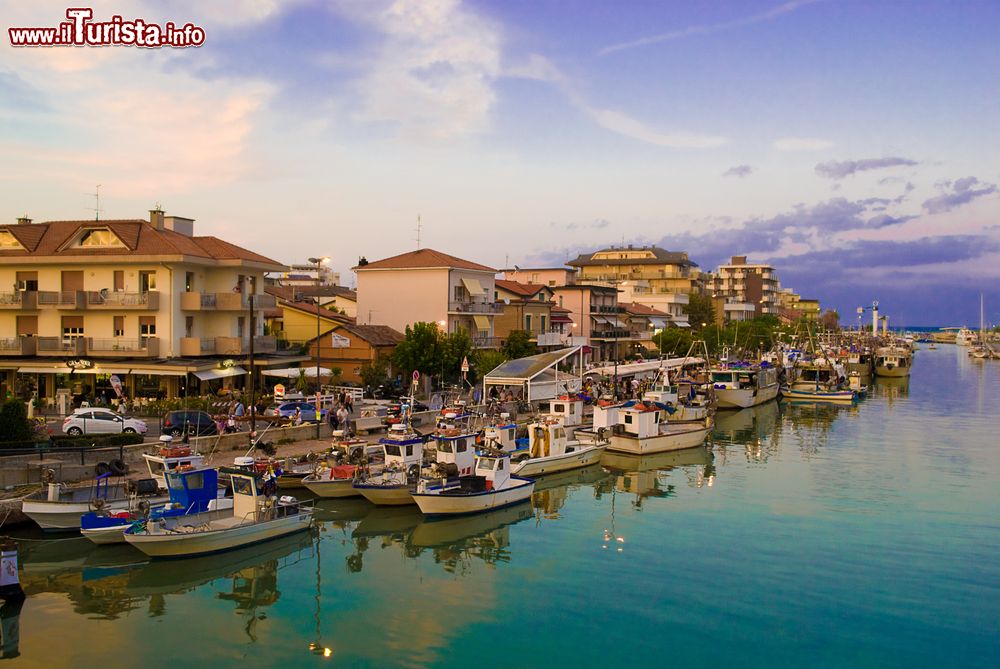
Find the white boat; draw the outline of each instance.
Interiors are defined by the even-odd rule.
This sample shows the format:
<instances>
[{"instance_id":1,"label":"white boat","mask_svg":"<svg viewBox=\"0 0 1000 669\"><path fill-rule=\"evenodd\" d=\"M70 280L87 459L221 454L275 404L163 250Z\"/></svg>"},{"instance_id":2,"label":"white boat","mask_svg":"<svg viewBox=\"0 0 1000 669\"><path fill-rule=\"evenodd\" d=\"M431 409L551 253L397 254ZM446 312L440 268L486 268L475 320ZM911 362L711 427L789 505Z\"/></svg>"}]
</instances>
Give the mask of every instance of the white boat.
<instances>
[{"instance_id":1,"label":"white boat","mask_svg":"<svg viewBox=\"0 0 1000 669\"><path fill-rule=\"evenodd\" d=\"M82 515L100 508L110 513L126 511L137 506L140 499L152 504L162 503L168 499L168 495L160 490L153 479L110 483L106 474L99 477L89 486L68 487L58 483L48 483L47 487L25 497L22 501L22 512L34 521L42 529L48 531L71 531L80 529Z\"/></svg>"},{"instance_id":2,"label":"white boat","mask_svg":"<svg viewBox=\"0 0 1000 669\"><path fill-rule=\"evenodd\" d=\"M319 466L314 473L302 479L302 485L313 494L322 498L337 498L360 497L361 493L353 485L358 474L358 470L362 463L369 464L381 458L384 450L380 444L367 445L363 439L359 442L353 441L341 444L344 449L337 451L337 460Z\"/></svg>"},{"instance_id":3,"label":"white boat","mask_svg":"<svg viewBox=\"0 0 1000 669\"><path fill-rule=\"evenodd\" d=\"M877 349L875 359L875 376L895 378L909 376L913 361L912 351L907 347L892 345L887 347L881 347Z\"/></svg>"},{"instance_id":4,"label":"white boat","mask_svg":"<svg viewBox=\"0 0 1000 669\"><path fill-rule=\"evenodd\" d=\"M559 419L543 418L528 424L529 445L525 452L520 452L512 458L511 473L515 475L530 477L554 473L587 466L599 461L609 442L592 434L589 441L567 439L566 430Z\"/></svg>"},{"instance_id":5,"label":"white boat","mask_svg":"<svg viewBox=\"0 0 1000 669\"><path fill-rule=\"evenodd\" d=\"M956 334L955 341L956 345L963 346L973 346L977 341L977 336L975 332L965 327L961 327Z\"/></svg>"},{"instance_id":6,"label":"white boat","mask_svg":"<svg viewBox=\"0 0 1000 669\"><path fill-rule=\"evenodd\" d=\"M412 497L423 514L430 515L458 515L484 512L523 502L529 499L534 488L535 480L510 475L510 456L505 452L489 455L481 455L476 458L474 475L461 477L456 481L422 479Z\"/></svg>"},{"instance_id":7,"label":"white boat","mask_svg":"<svg viewBox=\"0 0 1000 669\"><path fill-rule=\"evenodd\" d=\"M180 469L199 468L205 465L205 457L201 454L193 451L186 443L174 443L173 437L167 434L159 436L160 446L152 451L142 454L151 478L155 479L161 489L167 490L167 483L165 477L165 472L172 472Z\"/></svg>"},{"instance_id":8,"label":"white boat","mask_svg":"<svg viewBox=\"0 0 1000 669\"><path fill-rule=\"evenodd\" d=\"M642 396L644 400L660 403L672 407L675 412L670 416L671 422L702 421L709 417L715 403L714 394L709 383L703 383L687 375L671 377L668 368L663 368L653 387Z\"/></svg>"},{"instance_id":9,"label":"white boat","mask_svg":"<svg viewBox=\"0 0 1000 669\"><path fill-rule=\"evenodd\" d=\"M404 505L413 503L411 493L415 486L423 464L423 454L424 438L409 427L409 423L404 421L391 426L388 435L379 440L383 452L384 462L381 467L366 467L353 483L353 487L370 502L377 505Z\"/></svg>"},{"instance_id":10,"label":"white boat","mask_svg":"<svg viewBox=\"0 0 1000 669\"><path fill-rule=\"evenodd\" d=\"M710 369L712 387L719 408L746 408L758 405L776 398L779 392L778 373L774 367L766 363L762 365L731 364Z\"/></svg>"},{"instance_id":11,"label":"white boat","mask_svg":"<svg viewBox=\"0 0 1000 669\"><path fill-rule=\"evenodd\" d=\"M607 433L609 438L608 451L630 453L640 455L697 447L702 443L714 424L712 416L701 422L675 423L669 420L669 407L655 403L630 401L620 404L594 407L594 431L598 436Z\"/></svg>"},{"instance_id":12,"label":"white boat","mask_svg":"<svg viewBox=\"0 0 1000 669\"><path fill-rule=\"evenodd\" d=\"M200 513L161 518L130 526L124 534L127 543L152 557L183 557L208 554L232 549L276 538L306 529L311 525L313 509L290 497L276 497L272 491L277 489L274 479L267 480L257 473L231 468L220 468L220 472L227 474L233 485L234 503L232 509L207 511ZM187 475L184 473L173 473L170 478Z\"/></svg>"},{"instance_id":13,"label":"white boat","mask_svg":"<svg viewBox=\"0 0 1000 669\"><path fill-rule=\"evenodd\" d=\"M853 402L857 400L857 392L848 387L846 371L843 366L824 356L818 356L810 360L799 360L795 366L795 377L791 384L781 389L782 396L789 400L796 401L845 402Z\"/></svg>"}]
</instances>

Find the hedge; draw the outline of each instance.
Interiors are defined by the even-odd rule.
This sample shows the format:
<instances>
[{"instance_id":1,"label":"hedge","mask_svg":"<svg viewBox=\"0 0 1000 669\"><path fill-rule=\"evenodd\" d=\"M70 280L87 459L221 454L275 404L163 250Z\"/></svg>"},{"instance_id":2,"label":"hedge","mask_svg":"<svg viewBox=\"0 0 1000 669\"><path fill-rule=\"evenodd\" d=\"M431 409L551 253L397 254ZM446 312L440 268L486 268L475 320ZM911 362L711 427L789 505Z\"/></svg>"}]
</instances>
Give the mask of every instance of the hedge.
<instances>
[{"instance_id":1,"label":"hedge","mask_svg":"<svg viewBox=\"0 0 1000 669\"><path fill-rule=\"evenodd\" d=\"M136 434L114 434L110 435L71 437L64 435L53 435L49 441L41 440L21 440L0 442L0 450L34 450L37 444L41 444L43 448L97 448L133 445L143 443L144 436Z\"/></svg>"}]
</instances>

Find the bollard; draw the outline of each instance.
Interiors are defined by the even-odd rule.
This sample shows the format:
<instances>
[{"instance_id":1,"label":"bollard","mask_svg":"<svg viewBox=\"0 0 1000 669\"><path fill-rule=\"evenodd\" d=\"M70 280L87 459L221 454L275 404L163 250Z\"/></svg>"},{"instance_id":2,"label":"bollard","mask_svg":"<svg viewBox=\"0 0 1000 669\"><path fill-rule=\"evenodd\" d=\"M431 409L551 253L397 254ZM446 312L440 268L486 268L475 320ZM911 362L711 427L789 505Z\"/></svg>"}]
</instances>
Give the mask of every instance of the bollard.
<instances>
[{"instance_id":1,"label":"bollard","mask_svg":"<svg viewBox=\"0 0 1000 669\"><path fill-rule=\"evenodd\" d=\"M26 598L24 592L19 582L19 578L17 562L17 543L8 537L4 537L0 542L0 598L9 601L22 601Z\"/></svg>"}]
</instances>

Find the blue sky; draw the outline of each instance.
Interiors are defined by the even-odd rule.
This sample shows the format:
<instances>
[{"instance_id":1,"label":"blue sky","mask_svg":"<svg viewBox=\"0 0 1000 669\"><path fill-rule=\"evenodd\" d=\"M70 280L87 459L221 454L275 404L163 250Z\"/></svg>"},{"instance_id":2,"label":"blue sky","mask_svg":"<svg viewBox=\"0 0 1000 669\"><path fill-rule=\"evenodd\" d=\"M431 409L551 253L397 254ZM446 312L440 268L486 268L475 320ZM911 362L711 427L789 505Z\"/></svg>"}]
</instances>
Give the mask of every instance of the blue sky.
<instances>
[{"instance_id":1,"label":"blue sky","mask_svg":"<svg viewBox=\"0 0 1000 669\"><path fill-rule=\"evenodd\" d=\"M289 263L323 252L349 281L357 257L379 258L415 248L415 218L423 218L423 245L496 266L560 263L583 251L613 243L656 243L688 253L706 270L737 253L776 265L783 284L853 317L854 307L878 299L897 325L978 323L978 292L985 291L988 321L1000 322L1000 89L1000 50L996 46L1000 4L989 2L841 2L836 0L751 2L605 2L410 0L94 2L96 19L117 15L204 26L207 42L199 49L67 48L0 50L0 210L0 221L26 213L38 220L90 217L95 184L101 184L103 217L137 217L158 202L170 213L197 218L197 232L220 235ZM4 2L5 27L57 25L66 4Z\"/></svg>"}]
</instances>

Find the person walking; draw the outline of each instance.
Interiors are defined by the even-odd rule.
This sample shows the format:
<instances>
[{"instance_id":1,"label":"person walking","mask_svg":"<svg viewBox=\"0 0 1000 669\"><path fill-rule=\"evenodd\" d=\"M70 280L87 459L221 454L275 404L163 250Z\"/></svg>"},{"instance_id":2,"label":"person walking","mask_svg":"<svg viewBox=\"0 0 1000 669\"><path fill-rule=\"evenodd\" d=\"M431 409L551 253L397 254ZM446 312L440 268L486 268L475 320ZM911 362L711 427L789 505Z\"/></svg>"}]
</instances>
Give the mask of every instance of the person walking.
<instances>
[{"instance_id":1,"label":"person walking","mask_svg":"<svg viewBox=\"0 0 1000 669\"><path fill-rule=\"evenodd\" d=\"M344 405L341 405L336 413L338 422L341 429L347 434L351 433L349 418L349 413Z\"/></svg>"}]
</instances>

